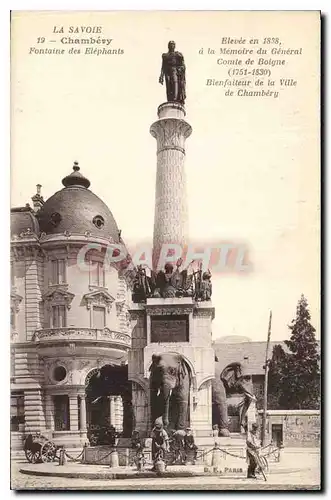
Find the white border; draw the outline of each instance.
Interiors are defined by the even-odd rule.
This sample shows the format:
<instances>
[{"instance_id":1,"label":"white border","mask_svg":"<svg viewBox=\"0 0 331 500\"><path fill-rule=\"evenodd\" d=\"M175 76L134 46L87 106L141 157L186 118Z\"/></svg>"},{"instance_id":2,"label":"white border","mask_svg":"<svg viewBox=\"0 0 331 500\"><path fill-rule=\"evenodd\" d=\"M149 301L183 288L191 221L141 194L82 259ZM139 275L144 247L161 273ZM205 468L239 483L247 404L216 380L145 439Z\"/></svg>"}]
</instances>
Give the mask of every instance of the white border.
<instances>
[{"instance_id":1,"label":"white border","mask_svg":"<svg viewBox=\"0 0 331 500\"><path fill-rule=\"evenodd\" d=\"M13 1L8 2L2 1L0 7L0 31L1 41L0 46L1 68L1 129L1 145L0 150L3 154L1 167L0 198L4 238L1 245L2 281L0 290L2 347L1 352L2 359L0 363L2 380L8 382L10 373L9 364L10 357L9 342L9 283L10 279L9 264L9 237L10 177L10 61L10 37L9 14L10 10L128 10L321 10L324 15L328 15L330 2L325 0L318 3L314 1L304 0L297 2L289 0L281 0L269 2L240 0L224 1L211 0L197 1L192 0L140 1L119 0L115 1L106 0L84 1L65 0L49 1L25 0ZM9 408L10 386L6 383L2 385L7 389L2 394L1 428L2 456L9 456L10 445ZM328 238L325 237L326 246L329 247L330 227L330 196L325 200L324 213L326 225L324 229ZM8 495L9 465L9 459L7 465L7 474L4 473L5 468L2 463L0 490ZM327 331L329 308L326 312L326 321L323 342L324 357L328 357L326 352L328 331ZM324 183L328 181L327 169L329 164L327 152L329 148L325 147L324 170ZM323 438L327 436L327 441L324 445L325 452L331 449L330 433L325 428ZM325 53L328 60L330 51L329 38L325 32ZM324 101L329 102L330 84L325 85L325 92ZM325 268L325 288L329 284L330 270ZM325 60L325 68L327 72L325 79L329 82L329 65ZM326 394L330 385L328 376L325 384ZM326 143L329 138L329 132L324 130ZM325 464L326 475L325 483L327 479L328 464ZM325 194L330 192L330 188L327 183ZM219 492L223 497L227 492ZM327 109L324 116L327 122ZM324 413L329 414L327 407ZM179 496L179 492L171 495ZM324 418L326 425L328 419ZM287 495L291 493L281 493Z\"/></svg>"}]
</instances>

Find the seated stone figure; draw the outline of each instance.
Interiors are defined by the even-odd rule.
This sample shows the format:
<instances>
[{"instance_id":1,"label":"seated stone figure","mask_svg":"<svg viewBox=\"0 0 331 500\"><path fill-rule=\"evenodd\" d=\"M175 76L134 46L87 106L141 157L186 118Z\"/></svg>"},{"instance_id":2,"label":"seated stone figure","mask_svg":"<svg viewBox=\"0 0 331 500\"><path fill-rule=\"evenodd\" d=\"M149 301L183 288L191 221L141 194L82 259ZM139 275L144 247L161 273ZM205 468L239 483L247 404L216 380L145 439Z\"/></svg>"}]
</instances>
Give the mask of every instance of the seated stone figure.
<instances>
[{"instance_id":1,"label":"seated stone figure","mask_svg":"<svg viewBox=\"0 0 331 500\"><path fill-rule=\"evenodd\" d=\"M138 470L140 470L143 468L145 461L143 443L138 430L134 430L132 434L131 443L132 448L136 451L135 458L135 462Z\"/></svg>"},{"instance_id":2,"label":"seated stone figure","mask_svg":"<svg viewBox=\"0 0 331 500\"><path fill-rule=\"evenodd\" d=\"M182 464L185 460L185 455L184 448L185 450L184 441L186 434L187 433L183 430L173 430L169 441L170 445L170 449L173 453L173 462L178 462Z\"/></svg>"},{"instance_id":3,"label":"seated stone figure","mask_svg":"<svg viewBox=\"0 0 331 500\"><path fill-rule=\"evenodd\" d=\"M165 461L165 456L169 449L169 438L167 433L164 429L161 419L157 419L151 434L152 440L152 457L153 463L160 458Z\"/></svg>"},{"instance_id":4,"label":"seated stone figure","mask_svg":"<svg viewBox=\"0 0 331 500\"><path fill-rule=\"evenodd\" d=\"M170 263L166 263L164 271L159 271L156 278L156 287L153 296L158 297L167 298L176 296L176 281L175 276L173 270L173 265Z\"/></svg>"},{"instance_id":5,"label":"seated stone figure","mask_svg":"<svg viewBox=\"0 0 331 500\"><path fill-rule=\"evenodd\" d=\"M132 434L131 443L132 448L136 450L138 450L142 448L142 442L139 431L138 430L134 430Z\"/></svg>"},{"instance_id":6,"label":"seated stone figure","mask_svg":"<svg viewBox=\"0 0 331 500\"><path fill-rule=\"evenodd\" d=\"M172 263L166 263L164 270L160 270L155 277L155 287L153 291L153 298L166 298L190 296L193 296L193 273L189 274L187 269L179 270L179 269L182 264L182 259L179 259L176 264L176 268L175 271Z\"/></svg>"},{"instance_id":7,"label":"seated stone figure","mask_svg":"<svg viewBox=\"0 0 331 500\"><path fill-rule=\"evenodd\" d=\"M207 301L211 300L212 291L211 274L209 270L208 272L204 272L202 276L202 280L200 285L199 298L202 301Z\"/></svg>"},{"instance_id":8,"label":"seated stone figure","mask_svg":"<svg viewBox=\"0 0 331 500\"><path fill-rule=\"evenodd\" d=\"M194 465L197 459L197 455L198 447L196 446L192 430L191 428L187 428L186 431L184 439L185 458L185 462L186 464L190 457L190 455L193 455L192 460L192 461Z\"/></svg>"}]
</instances>

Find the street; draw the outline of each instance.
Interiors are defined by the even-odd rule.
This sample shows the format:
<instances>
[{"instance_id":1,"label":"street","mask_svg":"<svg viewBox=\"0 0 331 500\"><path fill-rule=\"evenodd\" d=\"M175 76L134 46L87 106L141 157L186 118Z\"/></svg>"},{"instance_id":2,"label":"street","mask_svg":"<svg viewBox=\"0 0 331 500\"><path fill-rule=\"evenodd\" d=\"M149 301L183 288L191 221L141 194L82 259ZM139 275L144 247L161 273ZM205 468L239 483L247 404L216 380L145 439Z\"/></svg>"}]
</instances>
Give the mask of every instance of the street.
<instances>
[{"instance_id":1,"label":"street","mask_svg":"<svg viewBox=\"0 0 331 500\"><path fill-rule=\"evenodd\" d=\"M270 490L319 489L320 476L319 463L319 454L303 450L299 453L285 453L280 463L271 463L266 483L262 478L257 480L233 478L223 478L215 476L198 477L164 478L120 479L115 480L53 477L22 474L19 470L28 464L25 460L13 460L11 466L11 489L33 489L74 490L100 490L124 490L167 490L187 489L198 490ZM79 465L78 467L82 468L90 466Z\"/></svg>"}]
</instances>

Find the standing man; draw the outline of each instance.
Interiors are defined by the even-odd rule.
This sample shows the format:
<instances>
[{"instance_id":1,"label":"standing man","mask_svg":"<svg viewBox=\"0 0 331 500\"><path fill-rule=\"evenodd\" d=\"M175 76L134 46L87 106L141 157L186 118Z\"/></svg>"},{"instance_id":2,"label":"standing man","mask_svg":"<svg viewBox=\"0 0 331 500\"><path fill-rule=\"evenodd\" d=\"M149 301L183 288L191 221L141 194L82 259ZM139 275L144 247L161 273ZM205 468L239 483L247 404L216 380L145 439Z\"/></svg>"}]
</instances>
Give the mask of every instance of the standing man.
<instances>
[{"instance_id":1,"label":"standing man","mask_svg":"<svg viewBox=\"0 0 331 500\"><path fill-rule=\"evenodd\" d=\"M168 52L162 54L162 62L161 73L159 79L159 83L163 85L165 77L166 84L167 96L168 102L178 102L184 105L186 96L186 83L185 72L186 70L183 55L179 52L175 51L175 41L169 41L168 46Z\"/></svg>"},{"instance_id":2,"label":"standing man","mask_svg":"<svg viewBox=\"0 0 331 500\"><path fill-rule=\"evenodd\" d=\"M247 477L250 478L256 479L255 471L258 465L257 456L259 448L260 450L261 445L260 441L257 435L258 427L257 423L252 423L252 430L249 432L247 427L247 437L246 441L247 447L247 457L249 462L248 469Z\"/></svg>"}]
</instances>

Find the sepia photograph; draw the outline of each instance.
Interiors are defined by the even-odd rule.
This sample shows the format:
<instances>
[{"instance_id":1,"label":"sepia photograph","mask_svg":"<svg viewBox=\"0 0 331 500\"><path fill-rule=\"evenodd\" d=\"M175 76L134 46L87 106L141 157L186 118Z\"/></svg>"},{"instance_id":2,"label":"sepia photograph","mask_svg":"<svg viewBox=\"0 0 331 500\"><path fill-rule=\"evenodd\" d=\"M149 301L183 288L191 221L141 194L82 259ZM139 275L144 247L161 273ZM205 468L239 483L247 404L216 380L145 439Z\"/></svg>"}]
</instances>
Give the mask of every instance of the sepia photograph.
<instances>
[{"instance_id":1,"label":"sepia photograph","mask_svg":"<svg viewBox=\"0 0 331 500\"><path fill-rule=\"evenodd\" d=\"M10 190L10 490L94 490L287 491L321 490L321 106L321 11L12 11L10 23Z\"/></svg>"}]
</instances>

